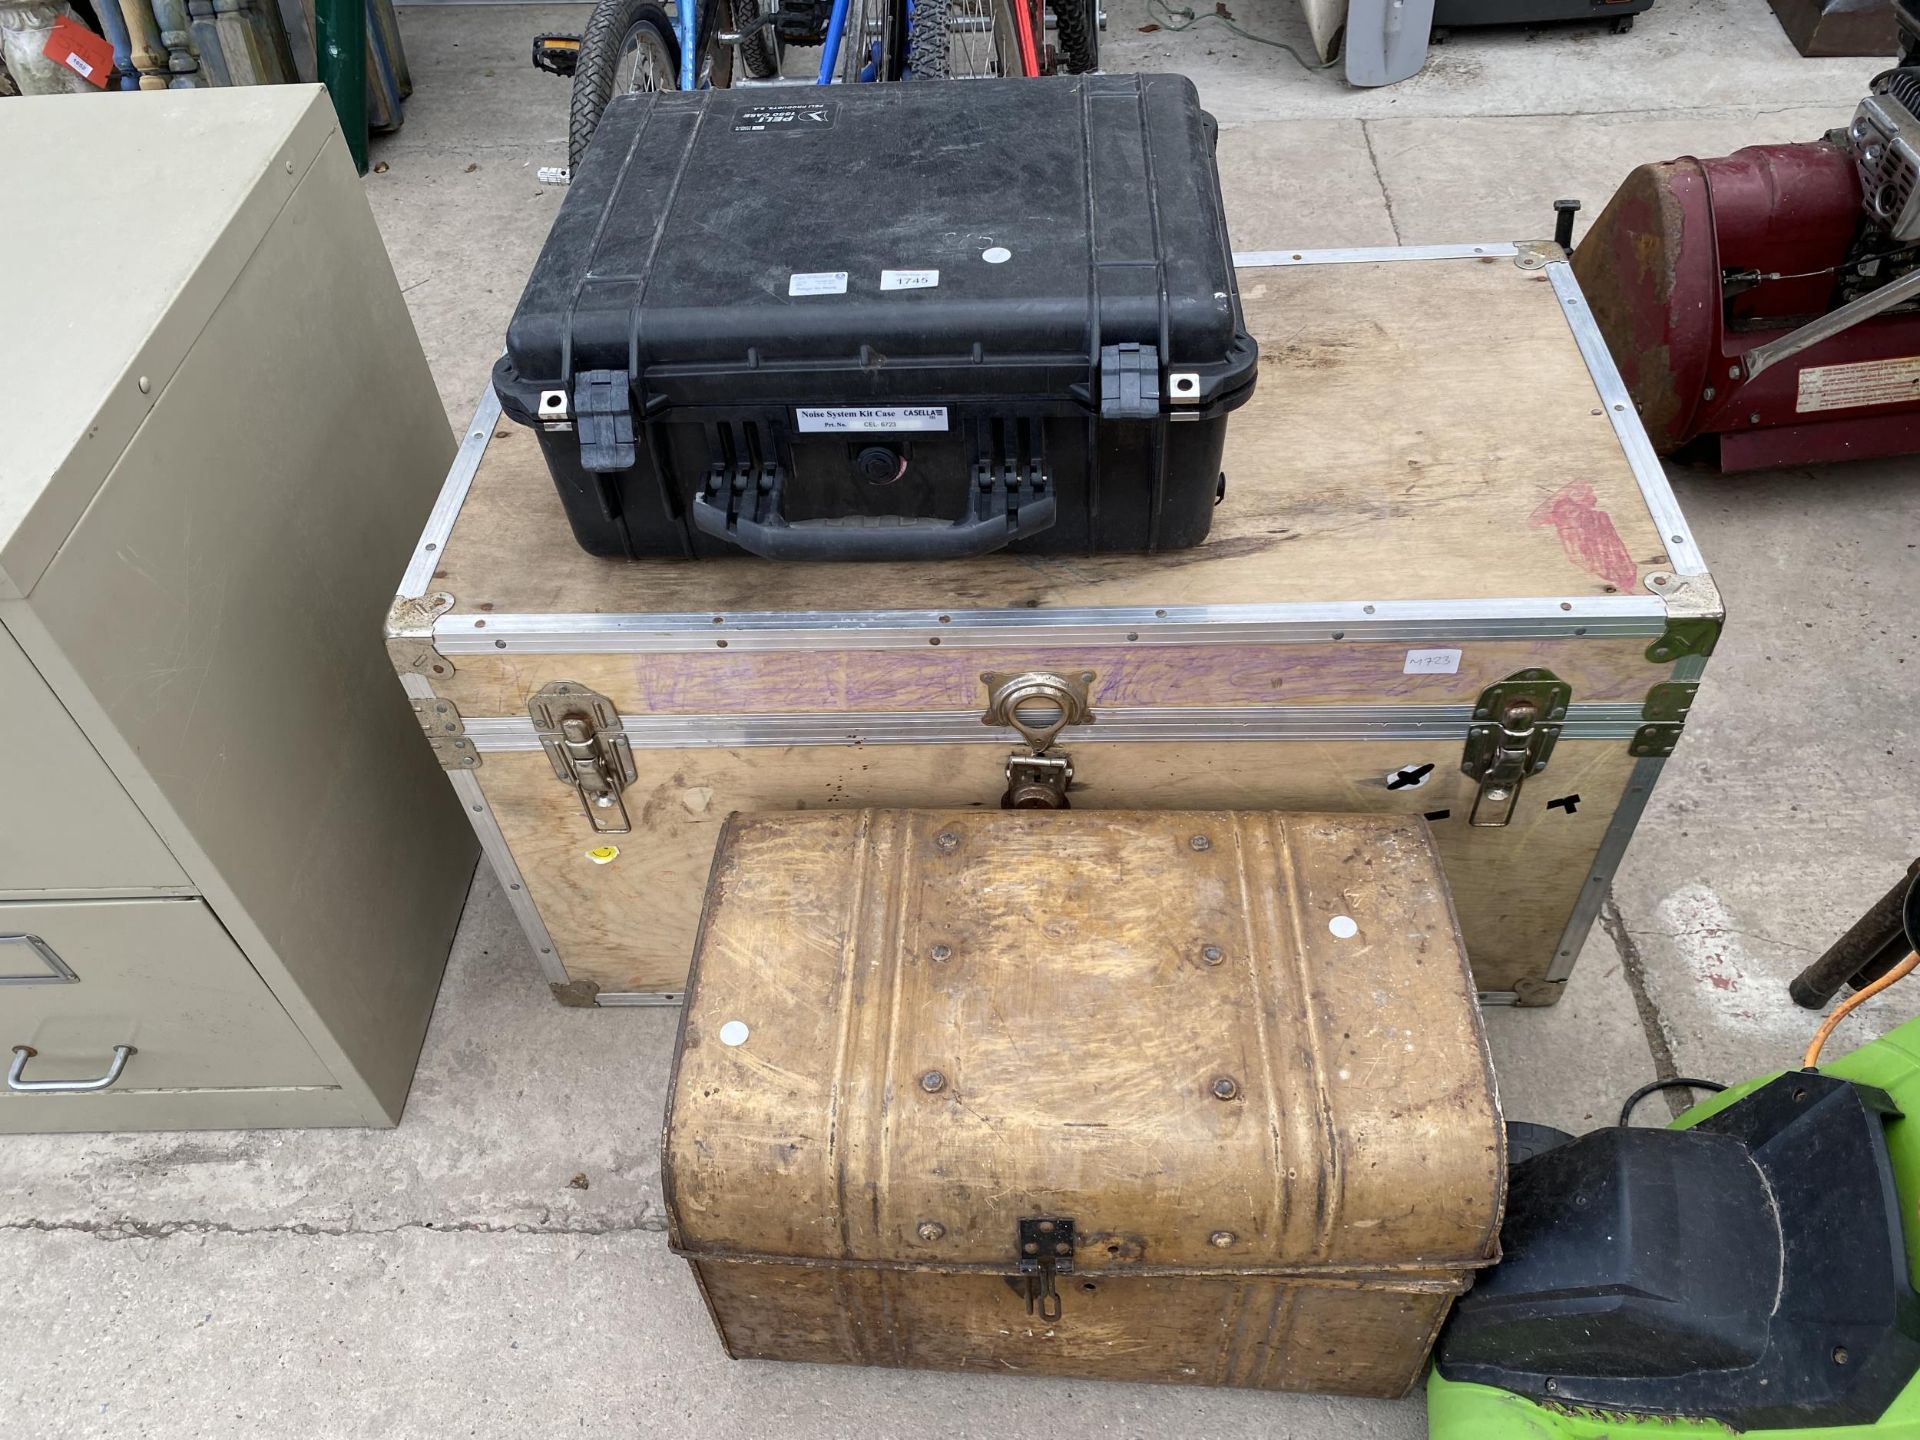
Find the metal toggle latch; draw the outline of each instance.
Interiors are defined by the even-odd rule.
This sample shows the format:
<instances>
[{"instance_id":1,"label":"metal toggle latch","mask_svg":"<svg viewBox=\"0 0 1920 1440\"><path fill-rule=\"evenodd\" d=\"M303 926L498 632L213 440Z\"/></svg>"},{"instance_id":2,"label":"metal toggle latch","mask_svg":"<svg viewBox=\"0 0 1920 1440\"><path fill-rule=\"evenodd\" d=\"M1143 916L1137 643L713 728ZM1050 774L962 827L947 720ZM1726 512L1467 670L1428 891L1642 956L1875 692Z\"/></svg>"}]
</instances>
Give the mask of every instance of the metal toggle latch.
<instances>
[{"instance_id":1,"label":"metal toggle latch","mask_svg":"<svg viewBox=\"0 0 1920 1440\"><path fill-rule=\"evenodd\" d=\"M1571 687L1546 670L1525 670L1489 687L1480 695L1468 733L1462 765L1463 772L1480 783L1468 824L1482 828L1505 827L1510 821L1526 778L1544 769L1561 733L1571 696ZM1493 806L1482 819L1483 805Z\"/></svg>"},{"instance_id":2,"label":"metal toggle latch","mask_svg":"<svg viewBox=\"0 0 1920 1440\"><path fill-rule=\"evenodd\" d=\"M1020 732L1030 752L1010 754L1005 769L1007 788L1000 802L1003 809L1070 809L1068 792L1075 775L1070 755L1049 751L1054 740L1067 725L1091 723L1095 718L1090 707L1089 688L1095 677L1092 671L1071 675L1037 672L985 672L981 677L990 694L982 722L990 726L1010 726Z\"/></svg>"},{"instance_id":3,"label":"metal toggle latch","mask_svg":"<svg viewBox=\"0 0 1920 1440\"><path fill-rule=\"evenodd\" d=\"M1020 1219L1018 1227L1019 1250L1018 1268L1025 1281L1026 1312L1050 1323L1058 1321L1062 1313L1062 1300L1055 1281L1058 1274L1073 1274L1074 1220L1062 1217L1031 1217Z\"/></svg>"},{"instance_id":4,"label":"metal toggle latch","mask_svg":"<svg viewBox=\"0 0 1920 1440\"><path fill-rule=\"evenodd\" d=\"M542 747L558 779L572 786L580 798L585 815L596 833L628 833L632 827L621 794L637 777L630 745L615 707L607 698L573 682L556 682L544 687L529 698L529 712Z\"/></svg>"}]
</instances>

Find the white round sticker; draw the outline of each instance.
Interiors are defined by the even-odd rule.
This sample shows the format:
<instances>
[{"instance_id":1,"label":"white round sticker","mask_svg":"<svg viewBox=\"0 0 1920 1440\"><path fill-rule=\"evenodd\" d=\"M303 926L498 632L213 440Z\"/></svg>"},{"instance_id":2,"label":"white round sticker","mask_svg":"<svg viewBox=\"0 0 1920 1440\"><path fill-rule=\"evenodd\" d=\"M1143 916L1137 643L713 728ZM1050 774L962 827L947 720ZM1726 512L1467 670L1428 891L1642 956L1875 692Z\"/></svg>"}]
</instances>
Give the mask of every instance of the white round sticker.
<instances>
[{"instance_id":1,"label":"white round sticker","mask_svg":"<svg viewBox=\"0 0 1920 1440\"><path fill-rule=\"evenodd\" d=\"M736 1047L745 1043L749 1037L749 1028L743 1021L733 1020L723 1024L719 1033L722 1043L730 1047Z\"/></svg>"},{"instance_id":2,"label":"white round sticker","mask_svg":"<svg viewBox=\"0 0 1920 1440\"><path fill-rule=\"evenodd\" d=\"M1358 925L1351 917L1344 915L1336 915L1329 922L1329 930L1335 937L1343 940L1354 937L1358 931Z\"/></svg>"},{"instance_id":3,"label":"white round sticker","mask_svg":"<svg viewBox=\"0 0 1920 1440\"><path fill-rule=\"evenodd\" d=\"M981 258L988 264L1000 264L1010 260L1012 252L1008 248L996 245L988 248L982 252Z\"/></svg>"}]
</instances>

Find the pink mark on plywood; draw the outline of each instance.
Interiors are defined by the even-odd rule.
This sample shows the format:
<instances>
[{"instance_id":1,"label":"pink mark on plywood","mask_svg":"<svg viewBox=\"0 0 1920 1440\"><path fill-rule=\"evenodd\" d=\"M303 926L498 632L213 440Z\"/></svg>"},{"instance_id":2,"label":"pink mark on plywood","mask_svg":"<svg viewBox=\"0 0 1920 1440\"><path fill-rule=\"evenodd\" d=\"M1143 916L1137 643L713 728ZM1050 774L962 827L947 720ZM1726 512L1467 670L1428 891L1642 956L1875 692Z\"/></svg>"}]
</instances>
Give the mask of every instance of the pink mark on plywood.
<instances>
[{"instance_id":1,"label":"pink mark on plywood","mask_svg":"<svg viewBox=\"0 0 1920 1440\"><path fill-rule=\"evenodd\" d=\"M1564 552L1571 562L1621 590L1632 591L1638 580L1638 567L1625 546L1608 512L1599 508L1593 486L1583 481L1574 481L1565 486L1532 512L1529 523L1536 528L1552 527L1557 533Z\"/></svg>"}]
</instances>

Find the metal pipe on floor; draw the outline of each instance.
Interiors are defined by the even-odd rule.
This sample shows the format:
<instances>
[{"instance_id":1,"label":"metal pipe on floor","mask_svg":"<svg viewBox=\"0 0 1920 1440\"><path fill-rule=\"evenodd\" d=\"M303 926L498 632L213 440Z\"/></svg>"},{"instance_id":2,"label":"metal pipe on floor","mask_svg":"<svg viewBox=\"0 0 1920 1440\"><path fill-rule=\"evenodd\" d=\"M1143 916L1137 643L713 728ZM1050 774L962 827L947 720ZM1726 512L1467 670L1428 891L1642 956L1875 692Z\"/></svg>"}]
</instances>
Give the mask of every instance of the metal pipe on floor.
<instances>
[{"instance_id":1,"label":"metal pipe on floor","mask_svg":"<svg viewBox=\"0 0 1920 1440\"><path fill-rule=\"evenodd\" d=\"M1920 886L1920 859L1915 860L1901 879L1819 958L1809 965L1790 983L1790 995L1797 1004L1810 1009L1822 1009L1844 985L1860 988L1888 970L1911 949L1902 921L1910 893Z\"/></svg>"}]
</instances>

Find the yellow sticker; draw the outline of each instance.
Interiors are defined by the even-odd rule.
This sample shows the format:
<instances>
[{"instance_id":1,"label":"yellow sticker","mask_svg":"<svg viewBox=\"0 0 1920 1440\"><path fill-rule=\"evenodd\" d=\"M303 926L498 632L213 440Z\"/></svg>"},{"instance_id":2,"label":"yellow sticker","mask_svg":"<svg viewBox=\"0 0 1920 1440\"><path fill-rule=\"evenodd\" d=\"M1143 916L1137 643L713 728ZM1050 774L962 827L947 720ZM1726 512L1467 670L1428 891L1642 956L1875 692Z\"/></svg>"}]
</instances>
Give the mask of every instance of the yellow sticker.
<instances>
[{"instance_id":1,"label":"yellow sticker","mask_svg":"<svg viewBox=\"0 0 1920 1440\"><path fill-rule=\"evenodd\" d=\"M599 865L604 865L613 861L620 853L618 847L609 845L595 848L586 852L588 859Z\"/></svg>"}]
</instances>

